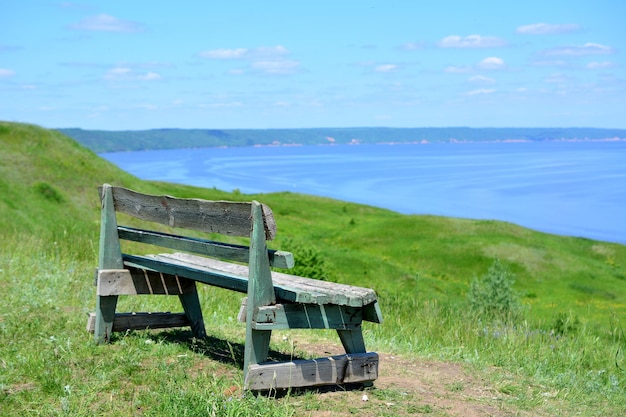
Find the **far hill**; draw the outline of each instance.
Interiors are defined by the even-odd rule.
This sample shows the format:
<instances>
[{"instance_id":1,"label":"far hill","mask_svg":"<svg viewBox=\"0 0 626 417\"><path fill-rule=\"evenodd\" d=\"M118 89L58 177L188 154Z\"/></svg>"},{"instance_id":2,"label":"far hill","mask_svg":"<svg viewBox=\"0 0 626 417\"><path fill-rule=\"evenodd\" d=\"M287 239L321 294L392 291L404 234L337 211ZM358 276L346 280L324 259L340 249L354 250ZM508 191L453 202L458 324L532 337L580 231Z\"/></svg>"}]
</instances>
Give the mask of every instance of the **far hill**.
<instances>
[{"instance_id":1,"label":"far hill","mask_svg":"<svg viewBox=\"0 0 626 417\"><path fill-rule=\"evenodd\" d=\"M570 128L480 128L458 127L434 128L394 128L373 127L369 128L319 128L297 129L162 129L115 131L95 130L86 130L74 128L58 129L63 133L95 152L133 151L139 150L208 147L274 146L336 144L406 143L413 142L475 142L520 141L601 140L608 140L618 138L626 140L626 129Z\"/></svg>"}]
</instances>

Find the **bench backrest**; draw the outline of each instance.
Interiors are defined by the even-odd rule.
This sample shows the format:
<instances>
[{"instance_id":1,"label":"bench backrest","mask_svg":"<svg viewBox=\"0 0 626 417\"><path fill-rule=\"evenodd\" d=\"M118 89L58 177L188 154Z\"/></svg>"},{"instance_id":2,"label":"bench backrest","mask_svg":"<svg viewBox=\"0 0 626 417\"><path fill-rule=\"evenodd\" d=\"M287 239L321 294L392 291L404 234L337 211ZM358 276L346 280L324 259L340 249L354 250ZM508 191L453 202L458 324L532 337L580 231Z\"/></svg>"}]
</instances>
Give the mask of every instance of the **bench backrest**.
<instances>
[{"instance_id":1,"label":"bench backrest","mask_svg":"<svg viewBox=\"0 0 626 417\"><path fill-rule=\"evenodd\" d=\"M106 184L99 188L102 200L106 189L110 190L115 211L124 213L142 220L150 221L170 226L189 229L204 232L245 237L249 237L251 229L251 202L213 201L198 199L178 198L165 195L161 196L150 195L141 193L121 187L114 187ZM266 240L273 240L276 233L276 226L272 211L267 205L261 203Z\"/></svg>"},{"instance_id":2,"label":"bench backrest","mask_svg":"<svg viewBox=\"0 0 626 417\"><path fill-rule=\"evenodd\" d=\"M104 269L122 268L120 239L156 245L234 261L249 262L250 256L249 247L205 240L122 226L118 226L116 212L121 212L142 220L163 224L168 226L231 236L250 237L252 247L252 239L263 240L254 245L265 245L265 240L272 240L276 234L276 226L271 209L266 205L254 201L250 202L211 201L199 199L188 199L144 194L121 187L114 187L106 184L99 188L102 204L102 212L99 268ZM287 268L293 266L293 260L289 253L277 251L268 251L269 261L272 266ZM256 220L252 213L256 207L259 213ZM259 230L256 236L252 233L255 228Z\"/></svg>"}]
</instances>

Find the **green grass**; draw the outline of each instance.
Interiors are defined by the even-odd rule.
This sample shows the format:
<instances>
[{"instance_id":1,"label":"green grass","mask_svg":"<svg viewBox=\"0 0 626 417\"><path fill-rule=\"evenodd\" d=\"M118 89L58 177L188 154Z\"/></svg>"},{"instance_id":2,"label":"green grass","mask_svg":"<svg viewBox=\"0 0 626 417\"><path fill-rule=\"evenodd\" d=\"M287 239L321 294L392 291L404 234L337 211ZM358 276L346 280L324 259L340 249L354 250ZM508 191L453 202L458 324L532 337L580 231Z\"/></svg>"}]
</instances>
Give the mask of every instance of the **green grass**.
<instances>
[{"instance_id":1,"label":"green grass","mask_svg":"<svg viewBox=\"0 0 626 417\"><path fill-rule=\"evenodd\" d=\"M414 359L434 358L462 363L474 373L490 380L506 398L506 406L535 415L624 415L626 411L626 339L626 247L622 245L540 233L507 223L426 216L405 216L382 209L292 193L252 195L137 180L61 134L33 126L0 122L0 313L0 415L293 415L307 414L317 410L333 410L341 401L335 398L329 403L310 393L279 398L232 395L232 386L240 386L243 327L235 320L241 295L221 290L201 289L201 297L210 340L193 342L186 331L136 332L121 335L109 346L95 347L85 330L86 314L94 309L93 273L97 258L99 207L96 187L106 182L151 193L212 199L259 200L272 206L278 222L278 239L271 244L276 248L288 242L304 242L326 258L325 268L333 280L376 288L386 321L381 325L367 325L364 332L370 349ZM497 258L515 274L514 288L524 308L521 319L505 324L479 319L469 311L467 297L472 278L483 275ZM167 297L127 297L120 300L120 310L178 310L175 300ZM399 413L431 413L416 395ZM336 341L330 333L306 332L299 340ZM288 353L294 348L277 336L272 348ZM386 415L372 405L369 409L355 408L365 415ZM375 396L395 396L395 390L378 390Z\"/></svg>"}]
</instances>

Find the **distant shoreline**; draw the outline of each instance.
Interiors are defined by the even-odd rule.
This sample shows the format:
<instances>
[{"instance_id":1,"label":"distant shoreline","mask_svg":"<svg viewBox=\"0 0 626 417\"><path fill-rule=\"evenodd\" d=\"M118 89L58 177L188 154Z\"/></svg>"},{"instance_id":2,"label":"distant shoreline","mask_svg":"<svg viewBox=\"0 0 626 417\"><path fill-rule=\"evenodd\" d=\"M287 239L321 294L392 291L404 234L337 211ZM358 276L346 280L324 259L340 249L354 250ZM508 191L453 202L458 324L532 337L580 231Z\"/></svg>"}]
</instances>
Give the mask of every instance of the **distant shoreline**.
<instances>
[{"instance_id":1,"label":"distant shoreline","mask_svg":"<svg viewBox=\"0 0 626 417\"><path fill-rule=\"evenodd\" d=\"M399 144L470 143L573 142L592 141L605 142L626 141L626 129L576 128L481 128L451 127L449 128L316 128L294 129L156 129L136 131L112 131L73 129L57 129L62 133L72 138L82 145L97 153L107 152L172 149L290 146L325 145Z\"/></svg>"},{"instance_id":2,"label":"distant shoreline","mask_svg":"<svg viewBox=\"0 0 626 417\"><path fill-rule=\"evenodd\" d=\"M535 140L521 139L505 139L489 141L464 141L451 139L447 142L441 141L431 141L425 140L417 141L395 142L385 142L363 143L356 139L348 143L324 143L314 144L292 143L255 144L247 147L288 147L311 146L348 146L371 145L420 145L443 144L478 144L501 143L558 143L611 142L626 142L626 138L614 137L613 138L591 139L587 138L583 139L548 139L539 141ZM213 148L233 148L241 146L216 146Z\"/></svg>"}]
</instances>

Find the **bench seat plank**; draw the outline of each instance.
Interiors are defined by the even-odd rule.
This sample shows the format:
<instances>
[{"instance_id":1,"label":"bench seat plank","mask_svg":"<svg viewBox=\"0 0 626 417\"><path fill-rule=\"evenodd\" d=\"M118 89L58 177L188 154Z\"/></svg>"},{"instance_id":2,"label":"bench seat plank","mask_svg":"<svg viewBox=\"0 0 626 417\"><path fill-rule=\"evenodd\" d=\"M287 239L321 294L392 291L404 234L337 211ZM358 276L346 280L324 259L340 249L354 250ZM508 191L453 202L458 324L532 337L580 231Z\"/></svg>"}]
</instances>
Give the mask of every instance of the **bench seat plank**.
<instances>
[{"instance_id":1,"label":"bench seat plank","mask_svg":"<svg viewBox=\"0 0 626 417\"><path fill-rule=\"evenodd\" d=\"M247 292L248 266L231 263L183 253L149 255L143 257L124 255L125 265L141 268L153 269L182 276L221 287L242 292ZM354 307L361 307L375 302L377 298L375 293L372 289L306 278L272 271L272 279L278 300L289 302L316 304L333 304ZM163 269L170 265L168 272ZM176 267L180 267L180 271L176 273Z\"/></svg>"},{"instance_id":2,"label":"bench seat plank","mask_svg":"<svg viewBox=\"0 0 626 417\"><path fill-rule=\"evenodd\" d=\"M376 301L377 297L372 289L325 281L302 277L273 271L272 276L273 284L276 290L277 299L292 302L316 304L328 304L343 305L353 307L361 307ZM203 257L182 253L156 255L160 258L166 259L170 262L180 262L187 265L194 265L202 269L206 268L226 272L247 279L249 271L248 266L230 263Z\"/></svg>"}]
</instances>

